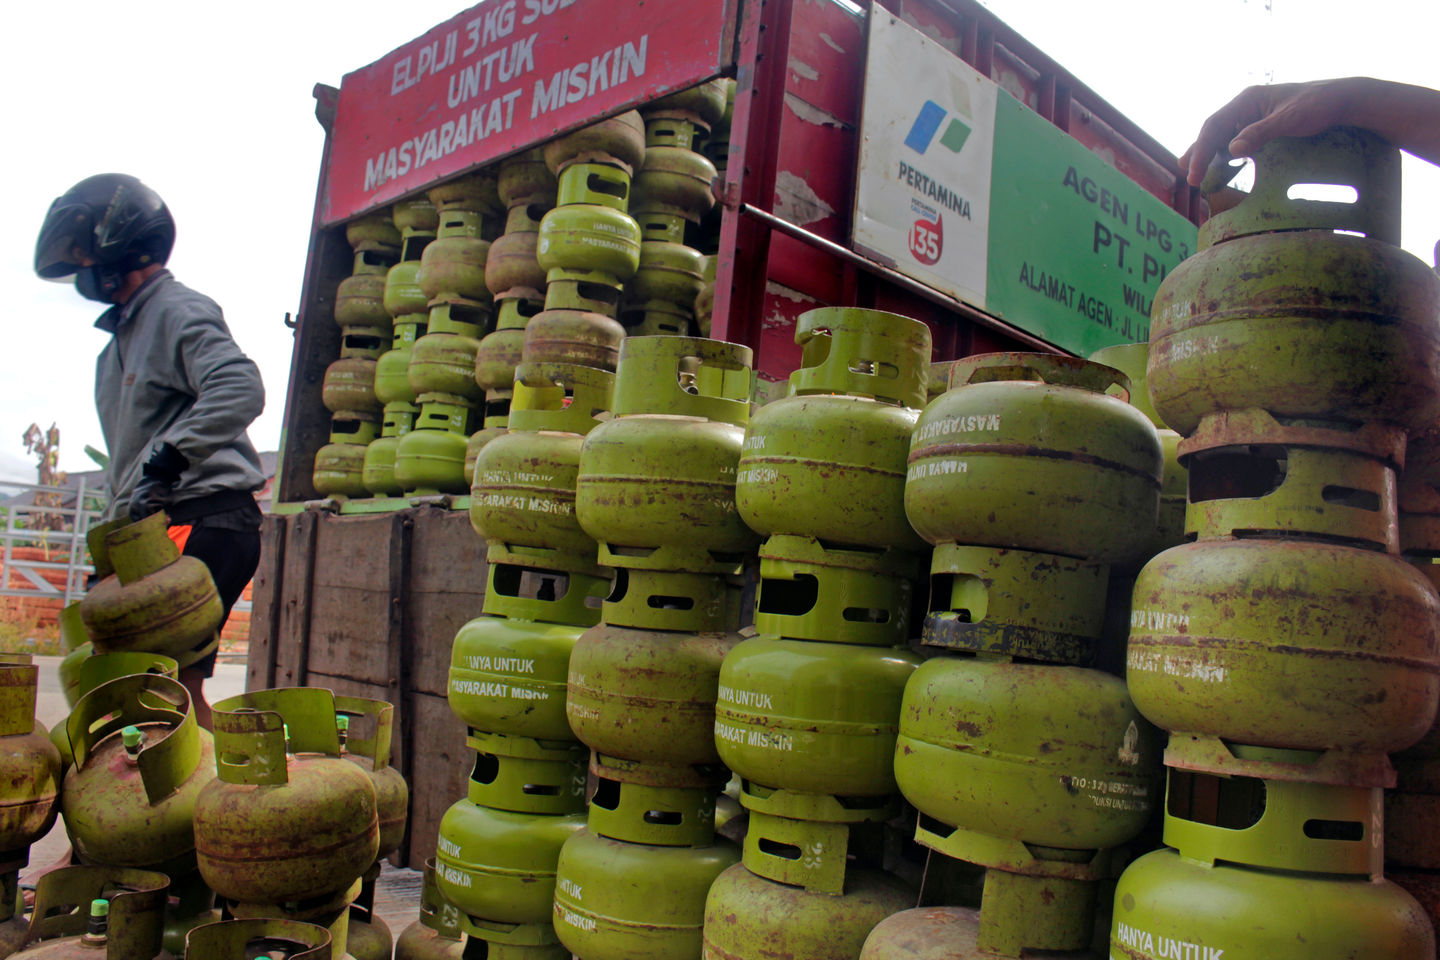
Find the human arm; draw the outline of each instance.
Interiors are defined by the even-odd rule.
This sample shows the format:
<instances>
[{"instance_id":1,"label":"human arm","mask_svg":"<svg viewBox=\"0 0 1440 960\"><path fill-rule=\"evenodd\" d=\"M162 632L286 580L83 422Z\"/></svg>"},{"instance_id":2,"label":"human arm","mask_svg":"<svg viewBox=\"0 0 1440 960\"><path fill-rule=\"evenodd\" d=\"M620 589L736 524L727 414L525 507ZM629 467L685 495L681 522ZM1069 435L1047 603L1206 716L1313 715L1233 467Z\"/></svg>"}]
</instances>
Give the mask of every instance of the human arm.
<instances>
[{"instance_id":1,"label":"human arm","mask_svg":"<svg viewBox=\"0 0 1440 960\"><path fill-rule=\"evenodd\" d=\"M1180 165L1190 184L1198 187L1212 158L1225 147L1232 156L1252 156L1268 141L1279 136L1310 136L1336 125L1354 126L1373 131L1400 148L1430 162L1440 164L1440 90L1364 77L1352 77L1308 82L1249 87L1206 120L1196 140L1181 158Z\"/></svg>"},{"instance_id":2,"label":"human arm","mask_svg":"<svg viewBox=\"0 0 1440 960\"><path fill-rule=\"evenodd\" d=\"M175 329L171 344L174 369L194 399L189 408L156 439L175 448L191 464L200 463L241 435L264 409L264 390L258 367L239 349L216 307L214 312L188 316Z\"/></svg>"}]
</instances>

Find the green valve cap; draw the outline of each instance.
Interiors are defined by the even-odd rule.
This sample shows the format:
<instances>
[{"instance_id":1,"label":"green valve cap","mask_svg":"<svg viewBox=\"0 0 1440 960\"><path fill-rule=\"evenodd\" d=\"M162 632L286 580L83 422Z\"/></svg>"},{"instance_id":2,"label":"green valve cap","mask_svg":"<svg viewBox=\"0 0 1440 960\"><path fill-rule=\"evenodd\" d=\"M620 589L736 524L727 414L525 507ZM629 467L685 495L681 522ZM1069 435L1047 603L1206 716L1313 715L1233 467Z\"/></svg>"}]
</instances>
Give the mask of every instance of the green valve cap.
<instances>
[{"instance_id":1,"label":"green valve cap","mask_svg":"<svg viewBox=\"0 0 1440 960\"><path fill-rule=\"evenodd\" d=\"M109 901L102 898L97 898L91 901L90 912L90 916L98 918L103 917L107 917L109 913Z\"/></svg>"},{"instance_id":2,"label":"green valve cap","mask_svg":"<svg viewBox=\"0 0 1440 960\"><path fill-rule=\"evenodd\" d=\"M136 751L142 743L144 739L143 733L136 726L130 725L123 728L122 733L122 741L125 747L129 751Z\"/></svg>"}]
</instances>

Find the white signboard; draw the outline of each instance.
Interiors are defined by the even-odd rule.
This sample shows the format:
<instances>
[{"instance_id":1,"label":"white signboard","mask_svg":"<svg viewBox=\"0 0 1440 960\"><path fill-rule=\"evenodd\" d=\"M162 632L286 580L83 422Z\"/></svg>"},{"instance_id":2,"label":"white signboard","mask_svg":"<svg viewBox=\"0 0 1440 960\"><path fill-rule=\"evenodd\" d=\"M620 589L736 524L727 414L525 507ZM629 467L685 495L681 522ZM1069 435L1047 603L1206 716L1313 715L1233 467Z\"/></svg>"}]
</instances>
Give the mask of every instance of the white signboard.
<instances>
[{"instance_id":1,"label":"white signboard","mask_svg":"<svg viewBox=\"0 0 1440 960\"><path fill-rule=\"evenodd\" d=\"M855 247L939 290L976 305L985 305L993 145L998 87L946 49L877 7L871 18L854 232Z\"/></svg>"}]
</instances>

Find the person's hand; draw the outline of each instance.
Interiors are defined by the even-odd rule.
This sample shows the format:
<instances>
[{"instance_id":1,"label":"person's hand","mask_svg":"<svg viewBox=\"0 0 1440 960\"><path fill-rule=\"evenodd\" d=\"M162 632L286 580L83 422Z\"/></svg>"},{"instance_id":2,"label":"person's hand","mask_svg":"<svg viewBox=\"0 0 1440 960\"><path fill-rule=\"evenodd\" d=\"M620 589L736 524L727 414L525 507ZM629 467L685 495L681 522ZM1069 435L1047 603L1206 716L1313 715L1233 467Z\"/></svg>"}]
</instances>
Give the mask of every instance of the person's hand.
<instances>
[{"instance_id":1,"label":"person's hand","mask_svg":"<svg viewBox=\"0 0 1440 960\"><path fill-rule=\"evenodd\" d=\"M1270 140L1282 136L1311 136L1345 121L1352 108L1359 78L1249 87L1206 120L1196 140L1180 159L1180 166L1190 185L1199 187L1213 158L1224 148L1234 157L1251 156Z\"/></svg>"},{"instance_id":2,"label":"person's hand","mask_svg":"<svg viewBox=\"0 0 1440 960\"><path fill-rule=\"evenodd\" d=\"M132 491L128 507L128 515L131 522L136 522L165 508L171 501L174 489L182 473L189 465L188 459L170 444L161 442L156 444L149 459L142 468L142 477Z\"/></svg>"}]
</instances>

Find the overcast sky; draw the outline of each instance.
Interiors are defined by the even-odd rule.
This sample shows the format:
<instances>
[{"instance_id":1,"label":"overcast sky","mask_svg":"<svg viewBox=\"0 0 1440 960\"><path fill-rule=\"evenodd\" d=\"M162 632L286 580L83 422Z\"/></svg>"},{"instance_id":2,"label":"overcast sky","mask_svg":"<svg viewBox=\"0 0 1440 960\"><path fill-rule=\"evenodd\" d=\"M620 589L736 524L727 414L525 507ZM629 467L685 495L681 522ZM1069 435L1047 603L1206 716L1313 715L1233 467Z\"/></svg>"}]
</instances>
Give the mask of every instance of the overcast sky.
<instances>
[{"instance_id":1,"label":"overcast sky","mask_svg":"<svg viewBox=\"0 0 1440 960\"><path fill-rule=\"evenodd\" d=\"M267 410L250 431L257 448L278 446L292 338L282 319L298 302L322 141L309 92L316 81L338 86L344 72L360 68L466 7L432 0L255 1L239 6L159 0L137 5L81 0L62 4L20 4L11 9L0 44L0 89L5 90L11 196L0 244L0 277L8 304L7 361L0 369L0 477L33 481L34 470L19 438L28 424L57 422L62 432L61 467L72 472L92 468L83 446L103 447L92 399L94 360L107 338L91 326L101 307L81 299L70 286L39 281L31 271L35 233L53 197L94 172L135 173L166 198L179 224L172 266L179 279L219 301L238 342L260 365L268 391ZM1435 10L1420 4L1370 0L1362 6L1337 0L1214 0L1202 3L1161 0L987 0L986 5L1176 153L1184 150L1203 118L1247 84L1362 73L1436 87ZM1407 156L1405 246L1428 262L1440 231L1440 172Z\"/></svg>"}]
</instances>

